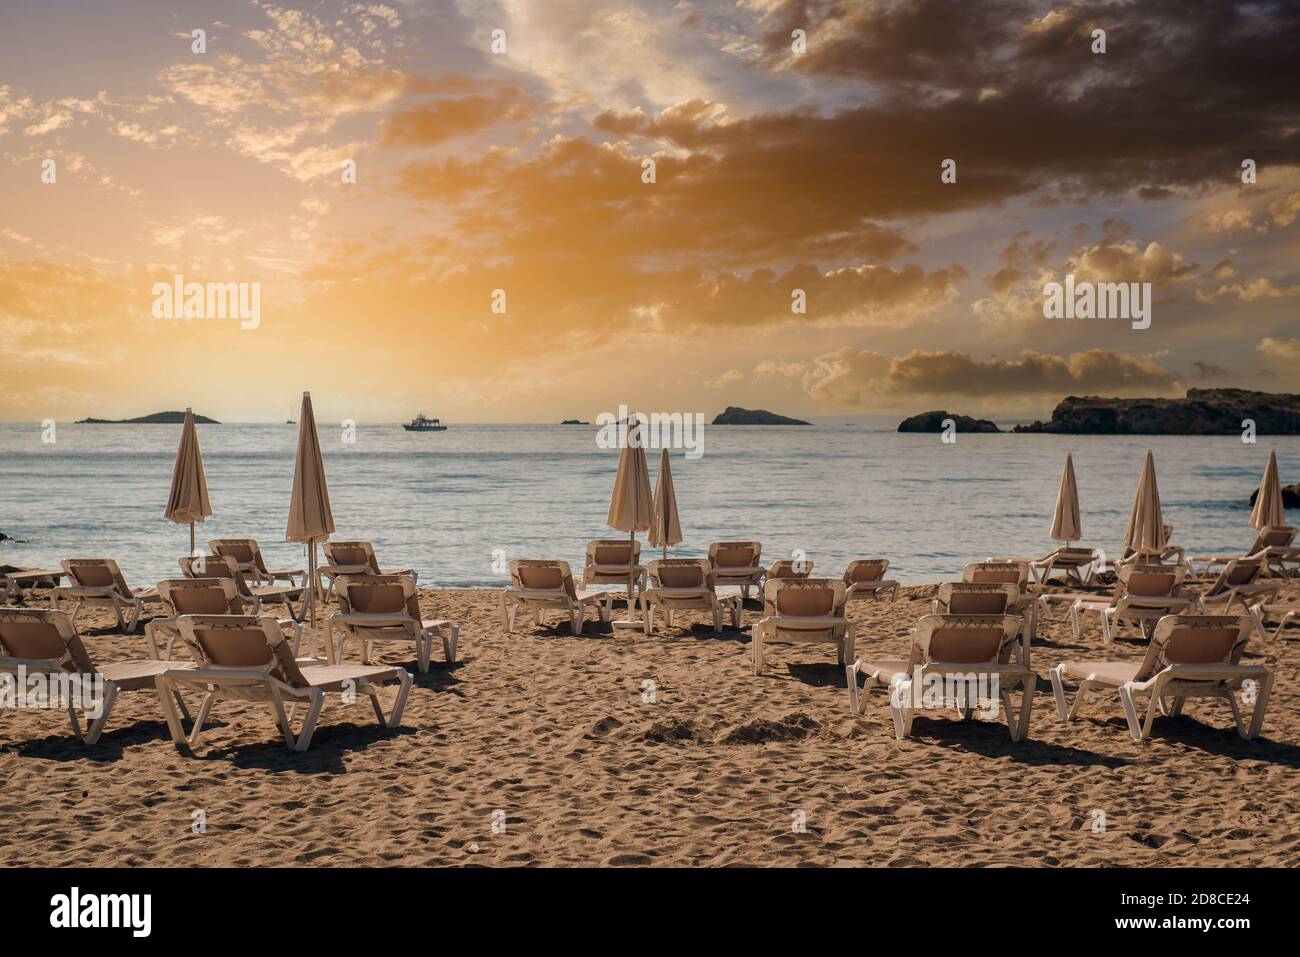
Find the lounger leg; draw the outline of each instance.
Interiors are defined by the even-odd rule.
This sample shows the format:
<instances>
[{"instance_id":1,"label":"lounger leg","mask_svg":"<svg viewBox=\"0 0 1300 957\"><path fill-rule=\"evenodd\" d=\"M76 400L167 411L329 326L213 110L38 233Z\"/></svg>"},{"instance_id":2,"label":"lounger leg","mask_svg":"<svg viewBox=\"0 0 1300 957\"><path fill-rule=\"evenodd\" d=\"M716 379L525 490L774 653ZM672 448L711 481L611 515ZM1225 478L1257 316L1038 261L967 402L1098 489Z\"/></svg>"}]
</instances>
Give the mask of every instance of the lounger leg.
<instances>
[{"instance_id":1,"label":"lounger leg","mask_svg":"<svg viewBox=\"0 0 1300 957\"><path fill-rule=\"evenodd\" d=\"M1054 698L1059 716L1063 721L1069 721L1071 717L1063 685L1063 663L1049 670L1049 676L1053 689Z\"/></svg>"},{"instance_id":2,"label":"lounger leg","mask_svg":"<svg viewBox=\"0 0 1300 957\"><path fill-rule=\"evenodd\" d=\"M193 720L189 712L183 697L178 690L173 689L171 696L174 700L182 716L188 720Z\"/></svg>"},{"instance_id":3,"label":"lounger leg","mask_svg":"<svg viewBox=\"0 0 1300 957\"><path fill-rule=\"evenodd\" d=\"M569 615L570 621L571 633L576 636L582 634L585 617L585 612L580 605L577 610L570 609Z\"/></svg>"},{"instance_id":4,"label":"lounger leg","mask_svg":"<svg viewBox=\"0 0 1300 957\"><path fill-rule=\"evenodd\" d=\"M1101 623L1104 643L1109 644L1112 642L1113 638L1111 627L1111 619L1108 610L1103 610L1101 614Z\"/></svg>"},{"instance_id":5,"label":"lounger leg","mask_svg":"<svg viewBox=\"0 0 1300 957\"><path fill-rule=\"evenodd\" d=\"M445 658L448 664L454 663L456 659L460 628L459 623L453 623L443 631L442 638Z\"/></svg>"},{"instance_id":6,"label":"lounger leg","mask_svg":"<svg viewBox=\"0 0 1300 957\"><path fill-rule=\"evenodd\" d=\"M760 625L756 623L752 628L751 637L751 645L754 675L762 674L764 666L764 659L762 629Z\"/></svg>"},{"instance_id":7,"label":"lounger leg","mask_svg":"<svg viewBox=\"0 0 1300 957\"><path fill-rule=\"evenodd\" d=\"M420 635L418 639L419 656L418 667L421 674L427 674L429 670L432 651L433 636L431 631L423 631Z\"/></svg>"},{"instance_id":8,"label":"lounger leg","mask_svg":"<svg viewBox=\"0 0 1300 957\"><path fill-rule=\"evenodd\" d=\"M400 726L401 719L413 684L413 679L409 673L402 669L399 678L399 688L390 711L387 724L388 728L394 729Z\"/></svg>"},{"instance_id":9,"label":"lounger leg","mask_svg":"<svg viewBox=\"0 0 1300 957\"><path fill-rule=\"evenodd\" d=\"M723 629L722 624L723 615L721 606L716 602L714 602L712 611L714 622L714 633L721 634Z\"/></svg>"},{"instance_id":10,"label":"lounger leg","mask_svg":"<svg viewBox=\"0 0 1300 957\"><path fill-rule=\"evenodd\" d=\"M172 697L178 694L169 679L157 678L156 685L162 711L172 740L179 748L187 743Z\"/></svg>"},{"instance_id":11,"label":"lounger leg","mask_svg":"<svg viewBox=\"0 0 1300 957\"><path fill-rule=\"evenodd\" d=\"M852 661L856 660L856 623L850 622L842 639L838 664L845 665Z\"/></svg>"},{"instance_id":12,"label":"lounger leg","mask_svg":"<svg viewBox=\"0 0 1300 957\"><path fill-rule=\"evenodd\" d=\"M846 666L846 684L848 692L851 713L857 714L861 713L861 708L859 690L857 682L857 677L861 663L858 659L851 664Z\"/></svg>"},{"instance_id":13,"label":"lounger leg","mask_svg":"<svg viewBox=\"0 0 1300 957\"><path fill-rule=\"evenodd\" d=\"M1251 721L1249 728L1243 735L1245 739L1252 740L1259 734L1266 712L1271 692L1273 681L1273 676L1270 672L1259 678L1256 701L1254 705Z\"/></svg>"},{"instance_id":14,"label":"lounger leg","mask_svg":"<svg viewBox=\"0 0 1300 957\"><path fill-rule=\"evenodd\" d=\"M368 682L364 682L361 689L370 699L380 727L386 727L386 719L380 704L378 693L376 688Z\"/></svg>"},{"instance_id":15,"label":"lounger leg","mask_svg":"<svg viewBox=\"0 0 1300 957\"><path fill-rule=\"evenodd\" d=\"M896 676L890 687L890 706L896 739L901 740L910 735L914 717L914 711L911 700L912 679Z\"/></svg>"},{"instance_id":16,"label":"lounger leg","mask_svg":"<svg viewBox=\"0 0 1300 957\"><path fill-rule=\"evenodd\" d=\"M278 690L273 690L270 702L275 720L281 731L286 746L291 750L296 750L296 742L291 728L290 721L279 694Z\"/></svg>"},{"instance_id":17,"label":"lounger leg","mask_svg":"<svg viewBox=\"0 0 1300 957\"><path fill-rule=\"evenodd\" d=\"M118 694L118 687L113 681L106 681L104 698L102 702L100 715L89 724L84 740L87 745L94 745L99 739L109 718Z\"/></svg>"},{"instance_id":18,"label":"lounger leg","mask_svg":"<svg viewBox=\"0 0 1300 957\"><path fill-rule=\"evenodd\" d=\"M324 692L317 690L313 690L311 703L298 735L296 743L290 746L296 751L303 752L309 748L324 701Z\"/></svg>"},{"instance_id":19,"label":"lounger leg","mask_svg":"<svg viewBox=\"0 0 1300 957\"><path fill-rule=\"evenodd\" d=\"M192 747L197 744L217 696L215 691L208 691L201 702L199 711L194 720L189 739L189 743Z\"/></svg>"},{"instance_id":20,"label":"lounger leg","mask_svg":"<svg viewBox=\"0 0 1300 957\"><path fill-rule=\"evenodd\" d=\"M1022 741L1026 736L1030 721L1035 690L1035 683L1033 677L1022 680L1021 689L1021 705L1017 712L1012 706L1012 699L1010 691L1003 690L1001 694L1003 706L1006 713L1009 733L1012 740L1016 742Z\"/></svg>"},{"instance_id":21,"label":"lounger leg","mask_svg":"<svg viewBox=\"0 0 1300 957\"><path fill-rule=\"evenodd\" d=\"M1080 638L1079 605L1077 601L1072 603L1069 610L1070 622L1073 635L1076 640Z\"/></svg>"}]
</instances>

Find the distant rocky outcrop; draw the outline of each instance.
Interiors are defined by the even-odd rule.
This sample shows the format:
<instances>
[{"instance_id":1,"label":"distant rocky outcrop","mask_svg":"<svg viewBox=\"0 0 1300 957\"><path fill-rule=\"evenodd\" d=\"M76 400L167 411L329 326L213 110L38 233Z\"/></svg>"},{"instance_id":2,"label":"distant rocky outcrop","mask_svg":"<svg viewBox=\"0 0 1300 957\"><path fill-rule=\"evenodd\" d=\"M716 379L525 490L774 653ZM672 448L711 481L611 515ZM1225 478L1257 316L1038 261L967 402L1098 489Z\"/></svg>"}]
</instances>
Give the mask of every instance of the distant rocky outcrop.
<instances>
[{"instance_id":1,"label":"distant rocky outcrop","mask_svg":"<svg viewBox=\"0 0 1300 957\"><path fill-rule=\"evenodd\" d=\"M712 425L793 425L806 426L812 423L784 416L765 410L750 410L737 407L728 407L713 419Z\"/></svg>"},{"instance_id":2,"label":"distant rocky outcrop","mask_svg":"<svg viewBox=\"0 0 1300 957\"><path fill-rule=\"evenodd\" d=\"M1254 420L1257 434L1300 435L1300 395L1267 393L1236 389L1190 389L1184 399L1138 398L1067 397L1054 409L1051 421L1018 426L1013 431L1082 434L1143 434L1222 435L1242 432L1244 419Z\"/></svg>"},{"instance_id":3,"label":"distant rocky outcrop","mask_svg":"<svg viewBox=\"0 0 1300 957\"><path fill-rule=\"evenodd\" d=\"M926 412L906 418L899 425L897 431L902 432L935 433L944 431L944 420L952 419L958 432L969 433L998 433L1002 431L994 422L940 410Z\"/></svg>"},{"instance_id":4,"label":"distant rocky outcrop","mask_svg":"<svg viewBox=\"0 0 1300 957\"><path fill-rule=\"evenodd\" d=\"M1284 508L1293 508L1300 507L1300 483L1282 487L1281 492ZM1249 499L1249 503L1252 507L1255 505L1258 495L1258 486L1252 492Z\"/></svg>"},{"instance_id":5,"label":"distant rocky outcrop","mask_svg":"<svg viewBox=\"0 0 1300 957\"><path fill-rule=\"evenodd\" d=\"M166 411L131 419L113 420L94 418L79 419L76 424L183 424L186 414L182 411ZM198 414L194 414L194 421L198 424L221 424L217 421Z\"/></svg>"},{"instance_id":6,"label":"distant rocky outcrop","mask_svg":"<svg viewBox=\"0 0 1300 957\"><path fill-rule=\"evenodd\" d=\"M560 425L589 425L590 421L581 421L577 419L566 419L561 421Z\"/></svg>"}]
</instances>

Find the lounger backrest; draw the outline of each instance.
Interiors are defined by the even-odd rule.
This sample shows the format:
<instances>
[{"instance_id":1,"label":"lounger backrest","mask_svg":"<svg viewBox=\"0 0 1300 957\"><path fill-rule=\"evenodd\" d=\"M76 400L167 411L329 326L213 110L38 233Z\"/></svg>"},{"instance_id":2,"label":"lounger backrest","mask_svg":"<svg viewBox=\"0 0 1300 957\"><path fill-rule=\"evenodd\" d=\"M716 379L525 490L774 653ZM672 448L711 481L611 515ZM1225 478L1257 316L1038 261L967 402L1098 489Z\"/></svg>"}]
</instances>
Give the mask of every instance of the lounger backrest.
<instances>
[{"instance_id":1,"label":"lounger backrest","mask_svg":"<svg viewBox=\"0 0 1300 957\"><path fill-rule=\"evenodd\" d=\"M218 539L209 541L209 546L213 555L231 557L242 566L251 566L255 564L258 551L256 543L253 539Z\"/></svg>"},{"instance_id":2,"label":"lounger backrest","mask_svg":"<svg viewBox=\"0 0 1300 957\"><path fill-rule=\"evenodd\" d=\"M420 618L417 594L414 581L407 576L391 575L350 575L339 577L336 589L340 610L345 613L354 612L369 614L404 614L416 620Z\"/></svg>"},{"instance_id":3,"label":"lounger backrest","mask_svg":"<svg viewBox=\"0 0 1300 957\"><path fill-rule=\"evenodd\" d=\"M159 582L157 588L169 616L233 614L242 613L244 609L235 582L227 578L192 578L164 580Z\"/></svg>"},{"instance_id":4,"label":"lounger backrest","mask_svg":"<svg viewBox=\"0 0 1300 957\"><path fill-rule=\"evenodd\" d=\"M1029 577L1028 562L974 562L966 565L963 570L963 581L968 582L1011 583L1022 589Z\"/></svg>"},{"instance_id":5,"label":"lounger backrest","mask_svg":"<svg viewBox=\"0 0 1300 957\"><path fill-rule=\"evenodd\" d=\"M1244 616L1170 615L1160 619L1155 628L1146 655L1135 680L1146 680L1170 665L1238 665L1252 629L1252 619Z\"/></svg>"},{"instance_id":6,"label":"lounger backrest","mask_svg":"<svg viewBox=\"0 0 1300 957\"><path fill-rule=\"evenodd\" d=\"M798 560L782 559L774 562L767 574L767 579L800 579L809 577L814 563L810 560L804 559Z\"/></svg>"},{"instance_id":7,"label":"lounger backrest","mask_svg":"<svg viewBox=\"0 0 1300 957\"><path fill-rule=\"evenodd\" d=\"M918 622L909 663L909 669L933 662L952 664L985 664L1004 663L1010 660L1010 647L1017 638L1022 625L1022 618L1012 615L991 616L943 614L923 616Z\"/></svg>"},{"instance_id":8,"label":"lounger backrest","mask_svg":"<svg viewBox=\"0 0 1300 957\"><path fill-rule=\"evenodd\" d=\"M709 550L709 561L714 568L741 568L758 567L761 555L761 542L719 542L711 544Z\"/></svg>"},{"instance_id":9,"label":"lounger backrest","mask_svg":"<svg viewBox=\"0 0 1300 957\"><path fill-rule=\"evenodd\" d=\"M654 588L709 588L710 565L706 559L660 559L651 561L649 565L649 574Z\"/></svg>"},{"instance_id":10,"label":"lounger backrest","mask_svg":"<svg viewBox=\"0 0 1300 957\"><path fill-rule=\"evenodd\" d=\"M206 556L183 556L178 560L183 573L190 578L200 579L207 578L219 578L233 581L240 595L245 598L252 598L253 594L235 558L231 556L208 555Z\"/></svg>"},{"instance_id":11,"label":"lounger backrest","mask_svg":"<svg viewBox=\"0 0 1300 957\"><path fill-rule=\"evenodd\" d=\"M1234 559L1223 570L1210 590L1212 594L1220 590L1253 584L1263 570L1263 559Z\"/></svg>"},{"instance_id":12,"label":"lounger backrest","mask_svg":"<svg viewBox=\"0 0 1300 957\"><path fill-rule=\"evenodd\" d=\"M553 560L512 560L509 564L512 581L515 588L528 589L553 590L562 589L571 598L576 598L576 592L569 564L565 561Z\"/></svg>"},{"instance_id":13,"label":"lounger backrest","mask_svg":"<svg viewBox=\"0 0 1300 957\"><path fill-rule=\"evenodd\" d=\"M323 549L327 562L333 565L350 566L364 566L369 568L372 574L379 575L380 570L372 544L367 541L334 541L324 543Z\"/></svg>"},{"instance_id":14,"label":"lounger backrest","mask_svg":"<svg viewBox=\"0 0 1300 957\"><path fill-rule=\"evenodd\" d=\"M1016 585L1009 583L977 582L951 582L940 584L937 599L939 604L947 613L957 615L1004 615L1012 608L1020 596Z\"/></svg>"},{"instance_id":15,"label":"lounger backrest","mask_svg":"<svg viewBox=\"0 0 1300 957\"><path fill-rule=\"evenodd\" d=\"M1270 526L1261 530L1256 548L1251 549L1251 554L1260 548L1273 547L1286 547L1291 545L1297 534L1297 528L1286 526Z\"/></svg>"},{"instance_id":16,"label":"lounger backrest","mask_svg":"<svg viewBox=\"0 0 1300 957\"><path fill-rule=\"evenodd\" d=\"M822 578L801 579L768 579L764 587L764 614L768 617L776 616L805 617L843 617L847 590L843 580Z\"/></svg>"},{"instance_id":17,"label":"lounger backrest","mask_svg":"<svg viewBox=\"0 0 1300 957\"><path fill-rule=\"evenodd\" d=\"M636 564L640 557L640 543L629 540L607 539L587 542L586 565L626 566Z\"/></svg>"},{"instance_id":18,"label":"lounger backrest","mask_svg":"<svg viewBox=\"0 0 1300 957\"><path fill-rule=\"evenodd\" d=\"M1128 565L1121 568L1118 575L1117 590L1120 594L1135 597L1171 597L1181 584L1185 571L1181 566L1137 565Z\"/></svg>"},{"instance_id":19,"label":"lounger backrest","mask_svg":"<svg viewBox=\"0 0 1300 957\"><path fill-rule=\"evenodd\" d=\"M125 598L130 598L131 592L115 560L95 558L78 558L61 561L62 568L78 586L93 588L111 588Z\"/></svg>"},{"instance_id":20,"label":"lounger backrest","mask_svg":"<svg viewBox=\"0 0 1300 957\"><path fill-rule=\"evenodd\" d=\"M882 580L890 564L888 559L863 559L851 561L848 565L842 580L849 585L867 582L873 582Z\"/></svg>"},{"instance_id":21,"label":"lounger backrest","mask_svg":"<svg viewBox=\"0 0 1300 957\"><path fill-rule=\"evenodd\" d=\"M290 645L286 642L274 618L267 616L222 615L218 616L183 616L177 621L183 639L195 654L200 666L262 671L294 687L304 687L306 682L296 662Z\"/></svg>"},{"instance_id":22,"label":"lounger backrest","mask_svg":"<svg viewBox=\"0 0 1300 957\"><path fill-rule=\"evenodd\" d=\"M67 613L50 609L26 609L0 608L0 656L33 661L46 661L52 665L86 674L94 674L95 668Z\"/></svg>"}]
</instances>

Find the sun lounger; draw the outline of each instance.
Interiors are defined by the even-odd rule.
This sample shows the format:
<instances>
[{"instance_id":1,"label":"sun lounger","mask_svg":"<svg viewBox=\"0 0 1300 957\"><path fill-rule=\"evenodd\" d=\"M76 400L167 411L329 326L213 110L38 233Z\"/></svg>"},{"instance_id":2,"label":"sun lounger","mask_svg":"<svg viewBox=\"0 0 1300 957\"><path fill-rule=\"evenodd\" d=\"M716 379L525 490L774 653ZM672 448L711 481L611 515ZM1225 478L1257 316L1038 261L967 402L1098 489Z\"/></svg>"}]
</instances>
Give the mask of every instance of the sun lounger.
<instances>
[{"instance_id":1,"label":"sun lounger","mask_svg":"<svg viewBox=\"0 0 1300 957\"><path fill-rule=\"evenodd\" d=\"M145 625L145 632L153 658L171 659L173 643L180 634L178 619L185 615L261 615L261 602L258 598L241 594L235 579L228 577L194 578L160 580L157 587L167 617L154 619ZM298 654L301 640L302 624L292 619L279 619L280 626L291 640L294 653ZM165 653L159 654L158 637L160 633L169 633Z\"/></svg>"},{"instance_id":2,"label":"sun lounger","mask_svg":"<svg viewBox=\"0 0 1300 957\"><path fill-rule=\"evenodd\" d=\"M865 674L869 685L888 687L895 737L900 740L910 735L917 704L927 685L941 683L956 690L956 700L944 702L955 706L963 719L969 718L978 703L970 697L970 684L983 685L1002 702L1012 741L1022 741L1027 734L1037 679L1026 663L1014 661L1014 647L1024 624L1018 616L976 615L924 615L913 630L908 657L855 660L846 670L850 709L855 715L864 712L866 696L858 690L857 675ZM1013 708L1012 690L1021 689L1020 709Z\"/></svg>"},{"instance_id":3,"label":"sun lounger","mask_svg":"<svg viewBox=\"0 0 1300 957\"><path fill-rule=\"evenodd\" d=\"M521 606L532 612L536 624L541 625L546 612L553 609L562 611L569 619L572 632L576 636L582 633L587 608L595 609L600 621L608 621L612 608L610 593L598 590L576 591L569 563L557 560L513 560L508 563L513 586L502 591L502 612L508 634L513 632L517 612Z\"/></svg>"},{"instance_id":4,"label":"sun lounger","mask_svg":"<svg viewBox=\"0 0 1300 957\"><path fill-rule=\"evenodd\" d=\"M751 588L761 588L767 573L765 568L761 566L761 543L752 541L716 542L710 545L708 555L715 587L724 586L740 587L743 602L748 600Z\"/></svg>"},{"instance_id":5,"label":"sun lounger","mask_svg":"<svg viewBox=\"0 0 1300 957\"><path fill-rule=\"evenodd\" d=\"M308 749L327 693L369 696L381 728L397 729L412 685L412 676L403 668L392 666L327 664L296 659L275 619L268 616L182 616L179 621L182 638L200 664L192 670L169 669L156 679L160 691L174 692L180 686L194 687L205 694L188 739L183 733L178 716L164 695L164 709L173 741L179 746L196 746L213 704L228 699L269 703L287 746L296 752ZM396 682L398 688L387 719L379 701L379 687ZM308 706L297 735L291 725L297 703Z\"/></svg>"},{"instance_id":6,"label":"sun lounger","mask_svg":"<svg viewBox=\"0 0 1300 957\"><path fill-rule=\"evenodd\" d=\"M401 575L409 577L418 584L418 572L413 568L406 567L380 568L372 543L365 541L328 541L322 546L327 564L317 567L317 589L324 594L324 599L327 603L332 599L336 578L346 575ZM323 587L323 580L328 580L328 588Z\"/></svg>"},{"instance_id":7,"label":"sun lounger","mask_svg":"<svg viewBox=\"0 0 1300 957\"><path fill-rule=\"evenodd\" d=\"M1194 556L1189 559L1189 563L1201 563L1202 573L1208 575L1219 565L1225 565L1236 558L1263 559L1267 570L1282 577L1291 577L1291 564L1300 569L1300 548L1294 545L1298 529L1290 526L1269 526L1260 530L1254 543L1240 556L1222 555Z\"/></svg>"},{"instance_id":8,"label":"sun lounger","mask_svg":"<svg viewBox=\"0 0 1300 957\"><path fill-rule=\"evenodd\" d=\"M420 611L415 579L403 574L383 575L347 575L338 577L336 595L339 611L329 621L330 661L343 661L343 647L347 638L354 637L362 643L362 662L370 664L373 641L393 639L415 642L420 673L428 673L434 637L441 638L445 659L448 664L455 662L460 629L459 624L446 619L423 619ZM334 645L333 636L336 627L342 631L338 643Z\"/></svg>"},{"instance_id":9,"label":"sun lounger","mask_svg":"<svg viewBox=\"0 0 1300 957\"><path fill-rule=\"evenodd\" d=\"M1022 595L1016 585L1010 582L948 582L940 584L936 598L932 601L932 613L963 616L994 615L998 616L1013 615L1020 617L1027 623L1029 619L1024 613L1030 599ZM1022 641L1014 650L1018 661L1028 664L1030 648L1030 636L1027 628L1023 628Z\"/></svg>"},{"instance_id":10,"label":"sun lounger","mask_svg":"<svg viewBox=\"0 0 1300 957\"><path fill-rule=\"evenodd\" d=\"M77 612L84 606L112 606L120 629L133 633L140 620L146 604L156 604L161 601L155 588L132 589L128 586L116 561L98 558L65 559L61 564L71 583L54 589L51 598L52 607L61 610L64 601L73 601L72 617L74 625Z\"/></svg>"},{"instance_id":11,"label":"sun lounger","mask_svg":"<svg viewBox=\"0 0 1300 957\"><path fill-rule=\"evenodd\" d=\"M88 745L96 744L108 722L119 694L140 691L164 691L155 685L155 678L170 669L180 670L186 667L184 663L159 661L124 661L98 666L93 662L75 628L71 615L59 610L0 608L0 671L17 677L20 673L56 676L69 675L68 682L79 686L82 710L100 710L97 717L86 716L88 723L84 733L73 700L64 702L74 735ZM96 700L92 689L96 680L102 681L102 698ZM176 703L185 717L189 716L183 700L176 694Z\"/></svg>"},{"instance_id":12,"label":"sun lounger","mask_svg":"<svg viewBox=\"0 0 1300 957\"><path fill-rule=\"evenodd\" d=\"M1096 572L1100 570L1102 556L1100 550L1075 546L1063 547L1058 548L1043 558L1031 563L1031 573L1037 582L1046 583L1056 574L1063 574L1067 580L1072 579L1081 586L1087 586Z\"/></svg>"},{"instance_id":13,"label":"sun lounger","mask_svg":"<svg viewBox=\"0 0 1300 957\"><path fill-rule=\"evenodd\" d=\"M1246 740L1257 736L1265 715L1274 676L1262 665L1242 665L1240 661L1251 629L1251 619L1244 616L1169 615L1159 620L1142 661L1065 661L1055 667L1050 673L1057 709L1062 720L1074 720L1086 691L1096 688L1113 689L1118 693L1132 737L1139 742L1148 739L1156 711L1173 717L1179 714L1187 697L1209 697L1226 699L1231 707L1238 732ZM1248 680L1256 683L1257 695L1249 728L1243 723L1235 694ZM1073 706L1068 706L1064 684L1067 679L1080 682ZM1135 698L1142 694L1150 695L1144 721L1140 718Z\"/></svg>"},{"instance_id":14,"label":"sun lounger","mask_svg":"<svg viewBox=\"0 0 1300 957\"><path fill-rule=\"evenodd\" d=\"M887 594L892 602L897 599L899 582L883 578L890 566L890 559L875 558L850 561L842 578L847 590L846 597L847 602L866 600L880 600Z\"/></svg>"},{"instance_id":15,"label":"sun lounger","mask_svg":"<svg viewBox=\"0 0 1300 957\"><path fill-rule=\"evenodd\" d=\"M1167 545L1158 552L1146 551L1136 551L1127 547L1122 548L1121 557L1113 564L1116 571L1123 566L1132 564L1145 565L1167 564L1184 567L1189 575L1193 569L1187 559L1183 548L1169 543L1174 526L1164 524L1163 529Z\"/></svg>"},{"instance_id":16,"label":"sun lounger","mask_svg":"<svg viewBox=\"0 0 1300 957\"><path fill-rule=\"evenodd\" d=\"M1122 620L1137 621L1145 636L1156 621L1167 615L1193 611L1198 605L1198 597L1193 593L1184 592L1181 587L1186 571L1185 567L1176 565L1150 565L1129 564L1120 567L1113 596L1077 599L1070 607L1071 626L1075 638L1080 637L1080 614L1087 611L1100 613L1104 643L1112 642L1115 628Z\"/></svg>"},{"instance_id":17,"label":"sun lounger","mask_svg":"<svg viewBox=\"0 0 1300 957\"><path fill-rule=\"evenodd\" d=\"M1231 614L1233 604L1239 602L1244 612L1248 610L1250 604L1264 602L1277 597L1282 583L1261 581L1265 569L1264 558L1250 559L1232 559L1220 572L1214 581L1197 595L1202 610L1211 602L1224 601L1223 606L1215 613L1223 615Z\"/></svg>"},{"instance_id":18,"label":"sun lounger","mask_svg":"<svg viewBox=\"0 0 1300 957\"><path fill-rule=\"evenodd\" d=\"M257 541L251 538L210 540L209 546L213 556L230 557L236 561L239 571L250 579L255 584L266 582L273 585L282 580L293 586L300 584L305 587L306 583L306 575L303 569L285 569L273 570L268 568Z\"/></svg>"},{"instance_id":19,"label":"sun lounger","mask_svg":"<svg viewBox=\"0 0 1300 957\"><path fill-rule=\"evenodd\" d=\"M1021 559L990 559L985 561L968 563L963 569L962 582L1000 583L1012 583L1023 593L1029 588L1031 576L1029 560Z\"/></svg>"},{"instance_id":20,"label":"sun lounger","mask_svg":"<svg viewBox=\"0 0 1300 957\"><path fill-rule=\"evenodd\" d=\"M724 611L730 614L732 628L740 628L741 600L738 595L718 596L710 578L710 563L705 559L663 559L651 561L649 566L650 586L641 596L644 630L647 637L653 633L656 609L663 609L668 627L673 627L673 616L676 611L697 610L705 611L712 616L715 632L721 633Z\"/></svg>"},{"instance_id":21,"label":"sun lounger","mask_svg":"<svg viewBox=\"0 0 1300 957\"><path fill-rule=\"evenodd\" d=\"M295 586L250 584L234 557L209 555L195 557L183 556L178 560L182 571L187 578L224 578L234 581L241 597L260 602L256 613L260 614L261 605L279 603L284 605L290 617L300 623L306 608L304 597L305 587ZM295 600L299 601L299 606L296 610L293 604Z\"/></svg>"},{"instance_id":22,"label":"sun lounger","mask_svg":"<svg viewBox=\"0 0 1300 957\"><path fill-rule=\"evenodd\" d=\"M810 560L781 559L773 562L766 572L765 580L784 579L804 579L810 577L814 563Z\"/></svg>"},{"instance_id":23,"label":"sun lounger","mask_svg":"<svg viewBox=\"0 0 1300 957\"><path fill-rule=\"evenodd\" d=\"M628 587L629 577L633 580L636 593L640 593L645 587L646 568L640 564L640 542L628 539L603 539L587 542L582 584L584 590L591 591L598 585ZM628 596L629 618L634 604L635 596ZM612 595L608 601L612 608Z\"/></svg>"},{"instance_id":24,"label":"sun lounger","mask_svg":"<svg viewBox=\"0 0 1300 957\"><path fill-rule=\"evenodd\" d=\"M751 629L751 645L754 674L762 674L765 663L765 645L774 642L803 643L832 643L836 645L838 663L843 665L852 660L855 648L856 624L844 616L848 590L841 579L779 579L766 582L763 591L764 615Z\"/></svg>"},{"instance_id":25,"label":"sun lounger","mask_svg":"<svg viewBox=\"0 0 1300 957\"><path fill-rule=\"evenodd\" d=\"M1261 602L1248 607L1248 612L1261 638L1267 641L1281 638L1287 625L1294 620L1300 622L1300 603ZM1271 636L1268 631L1270 618L1279 619Z\"/></svg>"}]
</instances>

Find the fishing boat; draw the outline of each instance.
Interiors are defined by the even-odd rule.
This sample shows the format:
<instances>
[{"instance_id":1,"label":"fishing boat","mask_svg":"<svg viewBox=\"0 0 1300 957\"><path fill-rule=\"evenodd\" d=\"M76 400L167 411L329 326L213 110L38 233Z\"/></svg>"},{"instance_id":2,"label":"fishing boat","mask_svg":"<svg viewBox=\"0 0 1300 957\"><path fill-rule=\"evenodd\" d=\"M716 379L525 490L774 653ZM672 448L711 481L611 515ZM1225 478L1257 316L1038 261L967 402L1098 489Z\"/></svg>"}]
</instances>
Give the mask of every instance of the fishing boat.
<instances>
[{"instance_id":1,"label":"fishing boat","mask_svg":"<svg viewBox=\"0 0 1300 957\"><path fill-rule=\"evenodd\" d=\"M414 431L418 432L429 431L445 431L447 427L442 425L439 419L435 418L431 419L422 414L418 414L411 422L403 425L403 428L407 431Z\"/></svg>"}]
</instances>

